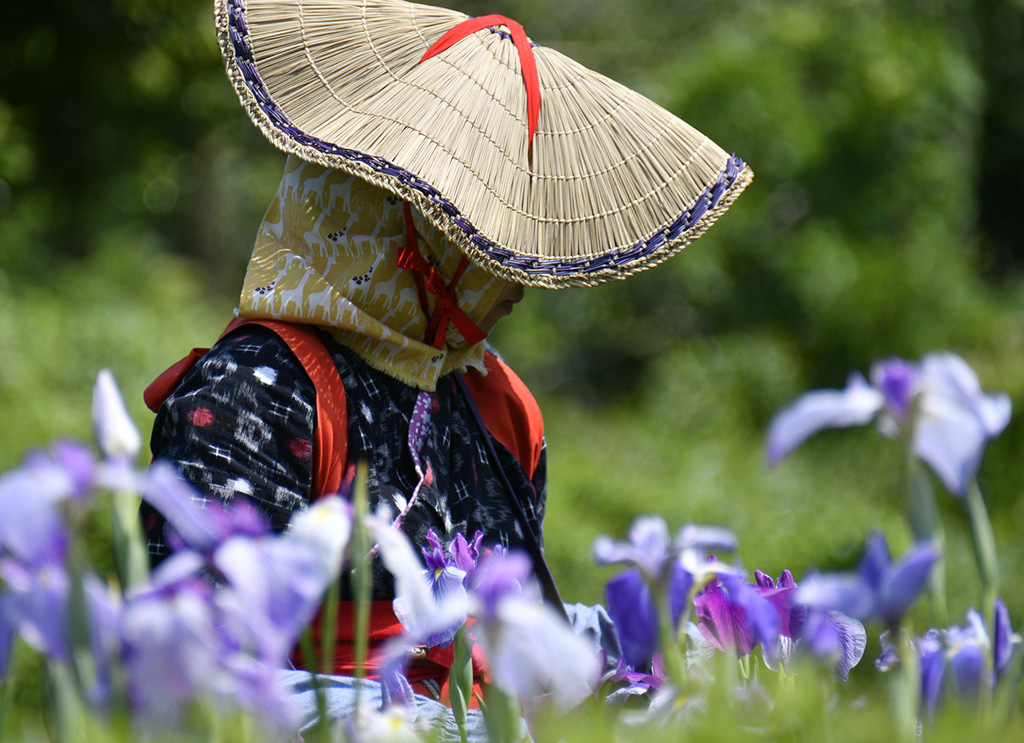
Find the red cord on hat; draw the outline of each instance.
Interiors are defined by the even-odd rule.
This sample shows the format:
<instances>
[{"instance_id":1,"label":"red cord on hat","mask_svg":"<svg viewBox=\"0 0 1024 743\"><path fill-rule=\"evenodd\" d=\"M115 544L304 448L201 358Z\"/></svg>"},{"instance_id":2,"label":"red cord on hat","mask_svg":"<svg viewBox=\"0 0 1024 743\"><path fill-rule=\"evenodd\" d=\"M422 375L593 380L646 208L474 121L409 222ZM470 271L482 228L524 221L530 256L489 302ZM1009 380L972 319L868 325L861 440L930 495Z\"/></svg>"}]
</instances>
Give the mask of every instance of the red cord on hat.
<instances>
[{"instance_id":1,"label":"red cord on hat","mask_svg":"<svg viewBox=\"0 0 1024 743\"><path fill-rule=\"evenodd\" d=\"M502 25L507 28L518 52L527 96L528 134L528 147L532 149L532 142L537 128L541 98L539 80L536 64L531 44L522 26L516 22L504 16L492 14L475 18L471 18L456 25L434 42L421 59L420 63L444 51L462 39L485 28Z\"/></svg>"},{"instance_id":2,"label":"red cord on hat","mask_svg":"<svg viewBox=\"0 0 1024 743\"><path fill-rule=\"evenodd\" d=\"M427 311L426 292L434 295L437 301L434 313L429 320L425 338L432 346L439 349L444 346L449 322L453 323L470 347L481 341L487 336L458 305L455 293L455 287L469 265L469 260L464 255L450 282L446 284L443 276L425 260L419 251L417 238L412 220L411 208L406 201L404 208L407 236L407 242L400 247L396 263L398 267L413 270L422 308Z\"/></svg>"}]
</instances>

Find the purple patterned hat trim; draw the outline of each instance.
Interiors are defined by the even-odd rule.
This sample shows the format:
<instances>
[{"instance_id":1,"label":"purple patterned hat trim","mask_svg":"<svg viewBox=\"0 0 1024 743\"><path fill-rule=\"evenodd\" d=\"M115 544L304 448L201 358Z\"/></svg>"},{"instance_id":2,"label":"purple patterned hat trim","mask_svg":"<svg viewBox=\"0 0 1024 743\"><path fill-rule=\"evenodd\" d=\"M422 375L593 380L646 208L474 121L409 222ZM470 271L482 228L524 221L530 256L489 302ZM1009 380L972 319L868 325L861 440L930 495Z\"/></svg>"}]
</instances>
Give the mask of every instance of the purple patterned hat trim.
<instances>
[{"instance_id":1,"label":"purple patterned hat trim","mask_svg":"<svg viewBox=\"0 0 1024 743\"><path fill-rule=\"evenodd\" d=\"M244 17L244 0L228 0L229 35L235 52L236 62L246 84L260 109L275 128L301 146L367 166L379 174L393 179L419 193L436 206L463 232L474 246L500 265L529 274L556 276L567 275L584 275L604 270L627 267L650 256L676 240L697 224L707 211L714 208L735 183L745 166L744 161L733 153L713 185L708 187L695 201L693 205L673 221L650 236L626 248L612 251L596 257L548 258L516 254L489 239L436 188L413 173L382 158L338 146L310 135L297 128L277 105L267 90L256 67L248 37L248 30Z\"/></svg>"}]
</instances>

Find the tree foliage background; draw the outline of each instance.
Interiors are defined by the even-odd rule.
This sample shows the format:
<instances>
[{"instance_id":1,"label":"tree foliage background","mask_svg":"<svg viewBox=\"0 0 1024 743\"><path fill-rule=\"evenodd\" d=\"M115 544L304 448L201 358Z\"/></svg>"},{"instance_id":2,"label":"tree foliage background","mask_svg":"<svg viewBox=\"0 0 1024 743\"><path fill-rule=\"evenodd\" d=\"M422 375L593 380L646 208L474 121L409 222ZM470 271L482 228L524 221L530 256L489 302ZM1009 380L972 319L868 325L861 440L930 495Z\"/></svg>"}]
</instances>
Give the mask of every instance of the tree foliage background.
<instances>
[{"instance_id":1,"label":"tree foliage background","mask_svg":"<svg viewBox=\"0 0 1024 743\"><path fill-rule=\"evenodd\" d=\"M762 465L763 432L773 411L808 387L842 387L849 369L865 369L876 357L950 348L976 368L986 389L1010 391L1017 410L1024 409L1024 256L1024 0L590 0L453 0L451 6L475 15L494 11L520 20L534 41L557 49L653 98L752 164L756 180L718 225L681 256L627 281L588 290L534 291L494 337L545 409L552 471L546 547L568 599L597 601L604 577L590 564L589 543L597 532L622 534L637 513L660 511L674 527L688 521L724 524L738 531L746 564L772 572L849 564L870 528L884 528L897 549L906 544L897 445L867 432L831 432L816 438L775 471ZM88 437L89 390L100 366L112 367L143 430L153 420L140 401L144 385L193 346L209 345L231 313L259 218L275 189L284 158L249 124L222 71L209 0L45 0L5 6L0 36L0 466L13 465L27 449L60 436ZM1002 549L1005 595L1013 616L1024 616L1024 588L1007 579L1023 568L1016 533L1024 518L1021 416L986 454L981 477ZM972 582L966 537L949 536L951 595ZM944 514L955 518L961 504L943 497Z\"/></svg>"}]
</instances>

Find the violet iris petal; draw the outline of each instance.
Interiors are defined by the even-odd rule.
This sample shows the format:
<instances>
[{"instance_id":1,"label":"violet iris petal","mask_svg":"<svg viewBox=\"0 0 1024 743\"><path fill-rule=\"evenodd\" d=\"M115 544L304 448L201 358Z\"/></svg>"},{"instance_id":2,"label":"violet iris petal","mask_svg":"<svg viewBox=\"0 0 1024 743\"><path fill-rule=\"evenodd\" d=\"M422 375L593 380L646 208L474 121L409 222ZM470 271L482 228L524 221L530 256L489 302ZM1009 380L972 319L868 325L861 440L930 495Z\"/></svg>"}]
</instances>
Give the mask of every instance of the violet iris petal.
<instances>
[{"instance_id":1,"label":"violet iris petal","mask_svg":"<svg viewBox=\"0 0 1024 743\"><path fill-rule=\"evenodd\" d=\"M722 527L693 524L686 524L680 529L675 538L674 543L675 548L681 553L694 552L699 553L705 561L711 553L731 553L736 551L738 547L738 538L734 532Z\"/></svg>"},{"instance_id":2,"label":"violet iris petal","mask_svg":"<svg viewBox=\"0 0 1024 743\"><path fill-rule=\"evenodd\" d=\"M72 441L58 441L53 448L53 461L70 477L73 484L72 499L80 498L86 495L93 486L97 475L98 465L92 453L87 447Z\"/></svg>"},{"instance_id":3,"label":"violet iris petal","mask_svg":"<svg viewBox=\"0 0 1024 743\"><path fill-rule=\"evenodd\" d=\"M921 680L921 706L927 713L929 718L933 717L938 706L941 702L944 686L946 661L945 656L946 652L938 633L933 629L918 641L918 647L920 658Z\"/></svg>"},{"instance_id":4,"label":"violet iris petal","mask_svg":"<svg viewBox=\"0 0 1024 743\"><path fill-rule=\"evenodd\" d=\"M202 573L202 562L189 558L189 553L179 552L167 559L155 573L156 585L132 597L124 609L122 635L129 693L133 707L143 719L151 723L176 722L186 715L198 701L226 708L241 708L257 714L261 721L283 728L294 724L290 702L279 683L277 670L286 659L287 647L261 634L269 624L260 607L248 604L249 599L227 584L214 588ZM277 646L273 658L264 653L272 644ZM163 567L171 562L175 562L164 572Z\"/></svg>"},{"instance_id":5,"label":"violet iris petal","mask_svg":"<svg viewBox=\"0 0 1024 743\"><path fill-rule=\"evenodd\" d=\"M7 599L4 594L0 594L0 680L6 679L7 671L13 647L13 642L15 634L15 629L12 618L9 614L7 607Z\"/></svg>"},{"instance_id":6,"label":"violet iris petal","mask_svg":"<svg viewBox=\"0 0 1024 743\"><path fill-rule=\"evenodd\" d=\"M645 515L635 519L630 527L628 541L617 541L605 536L598 537L593 544L593 557L598 564L625 564L639 567L650 579L659 579L668 563L676 557L676 551L673 547L667 523L662 517L655 515Z\"/></svg>"},{"instance_id":7,"label":"violet iris petal","mask_svg":"<svg viewBox=\"0 0 1024 743\"><path fill-rule=\"evenodd\" d=\"M890 630L895 630L900 620L924 588L932 567L939 554L930 544L920 544L912 548L902 560L893 564L884 536L876 534L871 537L857 574L815 574L804 579L798 588L795 600L810 607L839 611L852 617L866 620L875 619L883 621Z\"/></svg>"},{"instance_id":8,"label":"violet iris petal","mask_svg":"<svg viewBox=\"0 0 1024 743\"><path fill-rule=\"evenodd\" d=\"M935 548L928 544L921 544L914 548L899 562L891 564L878 583L873 586L877 594L877 614L887 626L894 627L914 602L925 586L932 568L939 556Z\"/></svg>"},{"instance_id":9,"label":"violet iris petal","mask_svg":"<svg viewBox=\"0 0 1024 743\"><path fill-rule=\"evenodd\" d=\"M165 461L155 461L150 469L143 488L142 498L164 516L185 546L203 552L208 552L230 536L237 534L255 536L270 532L269 525L247 501L239 499L227 507L202 495L180 476L174 466Z\"/></svg>"},{"instance_id":10,"label":"violet iris petal","mask_svg":"<svg viewBox=\"0 0 1024 743\"><path fill-rule=\"evenodd\" d=\"M266 537L255 539L232 537L218 547L213 556L213 564L223 575L240 604L243 618L260 650L260 654L276 662L283 662L302 630L312 619L327 587L327 578L320 569L321 558L308 544L296 543L280 537Z\"/></svg>"},{"instance_id":11,"label":"violet iris petal","mask_svg":"<svg viewBox=\"0 0 1024 743\"><path fill-rule=\"evenodd\" d=\"M413 651L418 645L410 641L408 637L401 636L387 643L383 651L384 660L380 672L380 678L382 698L382 707L387 708L399 705L404 708L406 720L414 721L417 715L417 711L414 691L404 673L404 668Z\"/></svg>"},{"instance_id":12,"label":"violet iris petal","mask_svg":"<svg viewBox=\"0 0 1024 743\"><path fill-rule=\"evenodd\" d=\"M493 683L504 691L521 699L528 705L541 699L550 700L556 708L566 710L576 706L589 696L600 679L601 667L595 650L589 641L574 633L571 627L549 606L534 598L524 595L506 594L496 605L489 621L482 621L473 626L472 635L481 641L488 659Z\"/></svg>"},{"instance_id":13,"label":"violet iris petal","mask_svg":"<svg viewBox=\"0 0 1024 743\"><path fill-rule=\"evenodd\" d=\"M985 668L985 654L981 648L975 645L965 645L949 659L955 682L957 695L963 698L976 699L983 688L983 676Z\"/></svg>"},{"instance_id":14,"label":"violet iris petal","mask_svg":"<svg viewBox=\"0 0 1024 743\"><path fill-rule=\"evenodd\" d=\"M599 681L601 669L596 652L589 641L576 634L555 610L542 602L533 576L531 559L520 551L494 551L481 558L470 582L470 592L474 605L472 615L478 620L471 628L472 637L480 643L489 662L492 682L506 693L518 697L528 704L548 694L557 708L566 709L584 701Z\"/></svg>"},{"instance_id":15,"label":"violet iris petal","mask_svg":"<svg viewBox=\"0 0 1024 743\"><path fill-rule=\"evenodd\" d=\"M483 536L483 532L478 530L471 541L467 541L461 533L457 534L449 546L449 552L455 566L466 573L467 577L473 572L480 557Z\"/></svg>"},{"instance_id":16,"label":"violet iris petal","mask_svg":"<svg viewBox=\"0 0 1024 743\"><path fill-rule=\"evenodd\" d=\"M29 458L23 466L0 477L0 543L0 555L5 551L13 557L29 565L63 564L67 545L67 536L59 505L72 497L76 490L75 478L47 454L40 453Z\"/></svg>"},{"instance_id":17,"label":"violet iris petal","mask_svg":"<svg viewBox=\"0 0 1024 743\"><path fill-rule=\"evenodd\" d=\"M866 633L862 623L839 612L813 609L795 602L797 586L790 571L784 569L777 582L760 571L755 571L755 582L758 589L779 615L781 636L793 640L799 649L817 658L829 661L837 679L844 682L848 679L850 670L861 661L866 645ZM783 661L788 660L785 651Z\"/></svg>"},{"instance_id":18,"label":"violet iris petal","mask_svg":"<svg viewBox=\"0 0 1024 743\"><path fill-rule=\"evenodd\" d=\"M933 352L923 356L921 364L921 378L925 393L957 401L975 417L984 436L989 439L997 436L1008 424L1012 410L1010 399L1006 393L988 394L982 391L977 375L963 359L949 352Z\"/></svg>"},{"instance_id":19,"label":"violet iris petal","mask_svg":"<svg viewBox=\"0 0 1024 743\"><path fill-rule=\"evenodd\" d=\"M837 611L812 610L808 612L806 621L801 631L800 640L802 646L807 648L813 656L832 661L832 670L837 679L843 682L848 681L850 670L860 662L866 649L867 634L862 623Z\"/></svg>"},{"instance_id":20,"label":"violet iris petal","mask_svg":"<svg viewBox=\"0 0 1024 743\"><path fill-rule=\"evenodd\" d=\"M499 603L506 597L519 595L531 589L532 563L528 556L518 551L513 551L506 554L490 553L479 562L471 580L471 588L474 596L481 602L482 618L488 621L496 616ZM538 595L534 589L532 596Z\"/></svg>"},{"instance_id":21,"label":"violet iris petal","mask_svg":"<svg viewBox=\"0 0 1024 743\"><path fill-rule=\"evenodd\" d=\"M464 596L466 572L458 567L445 556L445 551L436 533L431 528L427 534L429 547L421 549L426 566L426 574L433 596L438 603L442 603L451 597L458 596Z\"/></svg>"},{"instance_id":22,"label":"violet iris petal","mask_svg":"<svg viewBox=\"0 0 1024 743\"><path fill-rule=\"evenodd\" d=\"M67 612L69 579L62 566L49 564L36 567L24 565L14 560L0 560L0 577L6 585L5 597L7 605L8 618L28 645L61 661L67 661L70 656L64 620Z\"/></svg>"},{"instance_id":23,"label":"violet iris petal","mask_svg":"<svg viewBox=\"0 0 1024 743\"><path fill-rule=\"evenodd\" d=\"M900 423L904 421L909 411L918 378L917 366L902 359L891 359L872 364L871 377L873 385L881 392L886 407Z\"/></svg>"},{"instance_id":24,"label":"violet iris petal","mask_svg":"<svg viewBox=\"0 0 1024 743\"><path fill-rule=\"evenodd\" d=\"M994 615L993 648L994 672L997 680L1010 664L1020 640L1014 634L1010 622L1009 614L1004 603L1001 599L996 599Z\"/></svg>"},{"instance_id":25,"label":"violet iris petal","mask_svg":"<svg viewBox=\"0 0 1024 743\"><path fill-rule=\"evenodd\" d=\"M995 686L996 678L988 669L988 653L993 652L994 664L998 664L999 650L997 644L990 644L984 621L979 613L970 608L966 614L967 623L963 626L952 626L944 630L931 629L916 642L921 662L922 707L932 718L949 687L958 698L974 702L978 701L983 693L991 693Z\"/></svg>"},{"instance_id":26,"label":"violet iris petal","mask_svg":"<svg viewBox=\"0 0 1024 743\"><path fill-rule=\"evenodd\" d=\"M982 391L976 374L961 357L947 352L925 354L921 362L917 393L921 399L913 442L914 452L933 469L950 492L959 495L965 494L967 483L976 476L985 444L1005 429L1011 414L1010 398L1005 393L987 394Z\"/></svg>"},{"instance_id":27,"label":"violet iris petal","mask_svg":"<svg viewBox=\"0 0 1024 743\"><path fill-rule=\"evenodd\" d=\"M620 658L615 669L606 673L602 680L602 684L622 685L610 692L605 699L605 703L609 705L623 704L631 696L641 696L661 686L664 681L653 673L648 674L634 670L624 659Z\"/></svg>"},{"instance_id":28,"label":"violet iris petal","mask_svg":"<svg viewBox=\"0 0 1024 743\"><path fill-rule=\"evenodd\" d=\"M210 599L209 586L198 577L171 589L138 596L126 608L123 624L129 691L133 704L145 718L156 720L175 720L209 686L216 686L223 671L220 665L225 649Z\"/></svg>"},{"instance_id":29,"label":"violet iris petal","mask_svg":"<svg viewBox=\"0 0 1024 743\"><path fill-rule=\"evenodd\" d=\"M647 584L638 569L632 569L610 580L606 585L606 597L608 612L616 627L625 661L633 668L642 668L649 662L659 644L657 612Z\"/></svg>"},{"instance_id":30,"label":"violet iris petal","mask_svg":"<svg viewBox=\"0 0 1024 743\"><path fill-rule=\"evenodd\" d=\"M609 614L616 628L626 662L635 669L647 667L660 644L658 611L648 583L639 569L634 568L623 573L609 581L606 586L606 599ZM673 629L677 628L681 616L686 606L693 581L691 575L677 563L672 569L671 580L668 590L668 597Z\"/></svg>"},{"instance_id":31,"label":"violet iris petal","mask_svg":"<svg viewBox=\"0 0 1024 743\"><path fill-rule=\"evenodd\" d=\"M817 390L806 393L775 415L768 430L767 459L770 466L775 465L812 435L824 429L864 425L871 421L884 406L884 398L880 392L869 385L863 376L856 372L850 375L846 389L840 390Z\"/></svg>"}]
</instances>

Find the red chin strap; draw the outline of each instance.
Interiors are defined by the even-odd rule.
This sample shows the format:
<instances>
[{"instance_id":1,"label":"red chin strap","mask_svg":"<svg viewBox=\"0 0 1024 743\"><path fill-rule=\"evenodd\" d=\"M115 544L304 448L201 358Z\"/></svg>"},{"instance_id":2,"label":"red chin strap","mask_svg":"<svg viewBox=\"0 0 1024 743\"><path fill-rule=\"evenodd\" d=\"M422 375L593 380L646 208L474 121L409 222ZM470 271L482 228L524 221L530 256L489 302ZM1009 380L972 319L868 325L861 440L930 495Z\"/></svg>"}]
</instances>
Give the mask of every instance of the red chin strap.
<instances>
[{"instance_id":1,"label":"red chin strap","mask_svg":"<svg viewBox=\"0 0 1024 743\"><path fill-rule=\"evenodd\" d=\"M456 25L434 42L421 59L421 63L444 51L466 37L486 28L505 25L518 52L527 98L528 134L528 149L532 150L532 144L538 123L541 103L541 95L537 68L532 46L522 26L515 21L500 15L487 15L479 17L470 18Z\"/></svg>"},{"instance_id":2,"label":"red chin strap","mask_svg":"<svg viewBox=\"0 0 1024 743\"><path fill-rule=\"evenodd\" d=\"M412 270L415 279L423 312L428 314L427 292L436 297L436 308L428 323L425 339L432 346L440 350L444 346L449 323L453 324L470 347L485 339L486 335L458 305L455 287L469 265L468 257L463 256L450 283L446 284L444 278L420 253L409 204L405 202L403 206L408 240L399 250L396 263L398 267Z\"/></svg>"}]
</instances>

